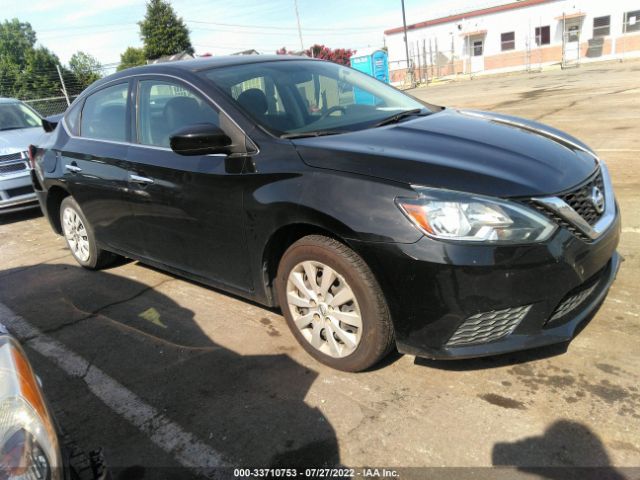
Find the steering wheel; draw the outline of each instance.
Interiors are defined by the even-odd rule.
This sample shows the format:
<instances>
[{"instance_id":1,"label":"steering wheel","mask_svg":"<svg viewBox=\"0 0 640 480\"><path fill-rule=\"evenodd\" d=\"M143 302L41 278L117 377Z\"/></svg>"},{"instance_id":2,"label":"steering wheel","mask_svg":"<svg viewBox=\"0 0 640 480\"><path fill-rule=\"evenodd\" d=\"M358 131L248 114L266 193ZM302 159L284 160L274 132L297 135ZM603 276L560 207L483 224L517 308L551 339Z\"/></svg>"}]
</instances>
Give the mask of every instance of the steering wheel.
<instances>
[{"instance_id":1,"label":"steering wheel","mask_svg":"<svg viewBox=\"0 0 640 480\"><path fill-rule=\"evenodd\" d=\"M337 105L336 105L327 109L321 116L317 121L323 120L333 113L337 111L340 111L343 115L347 112L346 111L345 107Z\"/></svg>"}]
</instances>

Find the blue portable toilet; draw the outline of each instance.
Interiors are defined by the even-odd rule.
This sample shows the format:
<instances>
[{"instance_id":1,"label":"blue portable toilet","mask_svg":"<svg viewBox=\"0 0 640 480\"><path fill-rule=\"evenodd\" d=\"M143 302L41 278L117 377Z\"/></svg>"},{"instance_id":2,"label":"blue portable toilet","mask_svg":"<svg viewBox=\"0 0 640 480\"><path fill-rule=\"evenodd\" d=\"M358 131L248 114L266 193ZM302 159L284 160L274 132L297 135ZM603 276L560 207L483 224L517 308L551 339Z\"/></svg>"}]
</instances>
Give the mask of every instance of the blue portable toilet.
<instances>
[{"instance_id":1,"label":"blue portable toilet","mask_svg":"<svg viewBox=\"0 0 640 480\"><path fill-rule=\"evenodd\" d=\"M378 49L364 49L357 52L350 60L352 68L367 74L385 83L389 83L388 55L385 51ZM376 103L372 95L359 89L354 89L355 99L355 104L367 104L371 105Z\"/></svg>"}]
</instances>

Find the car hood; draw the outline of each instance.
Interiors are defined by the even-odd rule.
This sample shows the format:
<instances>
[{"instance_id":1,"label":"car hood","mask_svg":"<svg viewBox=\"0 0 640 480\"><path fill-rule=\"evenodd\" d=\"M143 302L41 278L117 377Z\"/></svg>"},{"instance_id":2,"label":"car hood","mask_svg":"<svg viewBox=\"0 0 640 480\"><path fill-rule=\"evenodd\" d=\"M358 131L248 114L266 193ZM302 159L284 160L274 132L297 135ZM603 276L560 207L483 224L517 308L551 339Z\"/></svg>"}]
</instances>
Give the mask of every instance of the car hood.
<instances>
[{"instance_id":1,"label":"car hood","mask_svg":"<svg viewBox=\"0 0 640 480\"><path fill-rule=\"evenodd\" d=\"M29 145L37 142L40 137L44 134L42 127L31 127L33 128L28 128L12 130L0 131L0 156L14 153L27 151Z\"/></svg>"},{"instance_id":2,"label":"car hood","mask_svg":"<svg viewBox=\"0 0 640 480\"><path fill-rule=\"evenodd\" d=\"M439 112L389 126L330 136L295 139L294 143L304 162L311 166L377 177L399 182L504 197L544 195L561 192L578 184L594 172L597 165L596 155L582 142L549 126L511 116L466 110L445 109Z\"/></svg>"}]
</instances>

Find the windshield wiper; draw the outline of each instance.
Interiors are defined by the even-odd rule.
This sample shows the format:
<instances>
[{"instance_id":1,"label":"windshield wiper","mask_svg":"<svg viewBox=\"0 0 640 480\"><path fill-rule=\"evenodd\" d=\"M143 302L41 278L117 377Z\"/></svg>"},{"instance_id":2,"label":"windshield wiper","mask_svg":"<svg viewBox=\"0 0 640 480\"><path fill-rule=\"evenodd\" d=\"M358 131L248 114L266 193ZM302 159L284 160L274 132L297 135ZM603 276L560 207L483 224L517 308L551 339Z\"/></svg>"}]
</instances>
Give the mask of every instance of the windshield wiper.
<instances>
[{"instance_id":1,"label":"windshield wiper","mask_svg":"<svg viewBox=\"0 0 640 480\"><path fill-rule=\"evenodd\" d=\"M287 139L293 139L311 137L316 137L323 136L340 134L345 133L345 131L333 130L323 130L319 131L299 132L285 134L281 135L280 138Z\"/></svg>"},{"instance_id":2,"label":"windshield wiper","mask_svg":"<svg viewBox=\"0 0 640 480\"><path fill-rule=\"evenodd\" d=\"M374 125L374 127L378 127L390 124L395 123L404 118L412 116L421 116L429 114L423 110L426 110L422 108L417 108L409 110L400 112L382 120Z\"/></svg>"}]
</instances>

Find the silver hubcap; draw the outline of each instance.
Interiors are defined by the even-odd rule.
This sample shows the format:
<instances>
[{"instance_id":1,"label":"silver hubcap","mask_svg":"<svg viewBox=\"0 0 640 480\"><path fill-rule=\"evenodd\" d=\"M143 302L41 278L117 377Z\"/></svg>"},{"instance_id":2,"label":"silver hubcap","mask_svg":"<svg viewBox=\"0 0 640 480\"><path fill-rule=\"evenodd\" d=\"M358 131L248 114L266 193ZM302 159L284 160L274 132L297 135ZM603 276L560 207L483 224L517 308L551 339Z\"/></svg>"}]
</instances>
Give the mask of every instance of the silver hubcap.
<instances>
[{"instance_id":1,"label":"silver hubcap","mask_svg":"<svg viewBox=\"0 0 640 480\"><path fill-rule=\"evenodd\" d=\"M342 275L322 263L314 261L306 261L298 264L290 273L287 283L287 297L289 308L295 324L306 340L316 349L332 357L338 358L345 357L354 352L360 342L362 331L362 318L355 294Z\"/></svg>"},{"instance_id":2,"label":"silver hubcap","mask_svg":"<svg viewBox=\"0 0 640 480\"><path fill-rule=\"evenodd\" d=\"M63 213L63 223L64 235L71 250L75 257L84 262L88 260L90 255L88 235L85 227L80 217L74 209L67 207Z\"/></svg>"}]
</instances>

